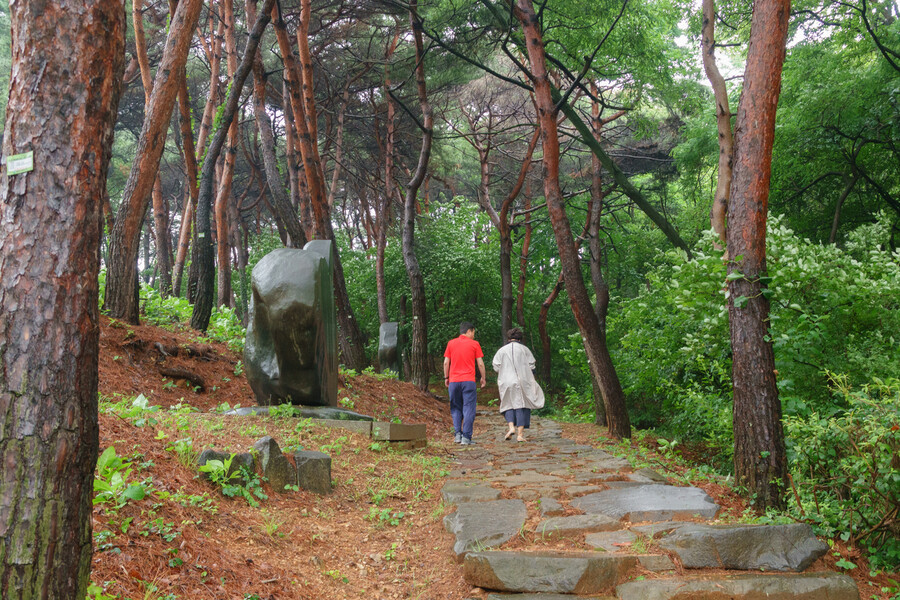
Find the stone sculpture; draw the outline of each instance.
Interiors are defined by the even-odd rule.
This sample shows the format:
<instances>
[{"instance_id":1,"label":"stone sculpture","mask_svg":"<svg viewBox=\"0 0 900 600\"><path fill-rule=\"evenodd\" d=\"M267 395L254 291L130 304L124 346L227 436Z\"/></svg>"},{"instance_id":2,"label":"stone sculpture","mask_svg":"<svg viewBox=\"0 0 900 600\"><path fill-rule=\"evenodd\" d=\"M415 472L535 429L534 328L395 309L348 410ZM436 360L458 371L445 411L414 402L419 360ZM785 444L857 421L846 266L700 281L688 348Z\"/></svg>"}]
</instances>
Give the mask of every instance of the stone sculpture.
<instances>
[{"instance_id":1,"label":"stone sculpture","mask_svg":"<svg viewBox=\"0 0 900 600\"><path fill-rule=\"evenodd\" d=\"M400 375L400 370L399 325L397 322L385 322L380 325L379 334L378 359L381 372L389 369Z\"/></svg>"},{"instance_id":2,"label":"stone sculpture","mask_svg":"<svg viewBox=\"0 0 900 600\"><path fill-rule=\"evenodd\" d=\"M314 240L301 249L277 249L262 258L252 271L251 280L252 293L244 353L245 368L248 380L260 405L291 403L296 405L337 406L337 329L332 278L333 253L332 242L325 240Z\"/></svg>"}]
</instances>

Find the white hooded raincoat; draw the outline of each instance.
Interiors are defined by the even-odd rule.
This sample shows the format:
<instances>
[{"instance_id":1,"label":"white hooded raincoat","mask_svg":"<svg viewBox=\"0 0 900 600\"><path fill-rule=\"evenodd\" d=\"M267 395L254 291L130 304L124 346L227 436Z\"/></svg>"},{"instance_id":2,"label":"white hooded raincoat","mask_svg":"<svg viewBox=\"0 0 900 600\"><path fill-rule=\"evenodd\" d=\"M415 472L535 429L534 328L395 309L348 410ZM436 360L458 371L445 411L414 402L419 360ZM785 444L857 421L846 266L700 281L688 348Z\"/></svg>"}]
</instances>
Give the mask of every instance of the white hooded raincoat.
<instances>
[{"instance_id":1,"label":"white hooded raincoat","mask_svg":"<svg viewBox=\"0 0 900 600\"><path fill-rule=\"evenodd\" d=\"M493 358L492 363L494 370L498 372L498 384L500 399L500 413L512 409L527 408L532 410L544 407L544 395L543 391L535 379L532 371L536 363L534 356L527 347L517 342L511 342L498 350Z\"/></svg>"}]
</instances>

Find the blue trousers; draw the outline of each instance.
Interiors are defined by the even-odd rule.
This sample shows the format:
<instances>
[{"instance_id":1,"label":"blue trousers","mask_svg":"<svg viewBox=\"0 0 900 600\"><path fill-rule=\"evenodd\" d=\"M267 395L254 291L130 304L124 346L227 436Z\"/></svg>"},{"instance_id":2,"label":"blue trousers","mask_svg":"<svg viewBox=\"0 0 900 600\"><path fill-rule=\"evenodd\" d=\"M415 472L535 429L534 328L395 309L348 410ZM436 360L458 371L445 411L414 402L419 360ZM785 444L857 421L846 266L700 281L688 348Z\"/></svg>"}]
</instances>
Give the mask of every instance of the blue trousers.
<instances>
[{"instance_id":1,"label":"blue trousers","mask_svg":"<svg viewBox=\"0 0 900 600\"><path fill-rule=\"evenodd\" d=\"M471 439L473 432L473 425L475 416L477 395L476 394L476 381L470 381L468 382L450 382L449 387L450 410L454 429L454 433L461 432L464 437Z\"/></svg>"},{"instance_id":2,"label":"blue trousers","mask_svg":"<svg viewBox=\"0 0 900 600\"><path fill-rule=\"evenodd\" d=\"M510 423L517 427L523 427L527 429L530 428L530 421L531 409L525 408L519 409L508 409L502 413L508 423Z\"/></svg>"}]
</instances>

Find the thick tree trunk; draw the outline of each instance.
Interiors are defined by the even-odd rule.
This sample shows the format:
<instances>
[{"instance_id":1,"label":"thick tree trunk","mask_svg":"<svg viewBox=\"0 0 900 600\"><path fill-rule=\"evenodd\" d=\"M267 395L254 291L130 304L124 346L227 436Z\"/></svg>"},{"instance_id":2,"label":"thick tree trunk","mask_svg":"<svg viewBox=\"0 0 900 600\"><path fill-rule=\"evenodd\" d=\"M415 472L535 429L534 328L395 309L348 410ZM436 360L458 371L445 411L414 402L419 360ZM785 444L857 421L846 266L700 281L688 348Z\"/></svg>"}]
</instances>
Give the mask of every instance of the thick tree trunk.
<instances>
[{"instance_id":1,"label":"thick tree trunk","mask_svg":"<svg viewBox=\"0 0 900 600\"><path fill-rule=\"evenodd\" d=\"M790 0L758 0L754 6L744 82L736 120L734 168L727 219L727 249L730 257L728 269L729 313L733 362L733 425L735 442L734 465L737 483L745 488L760 508L784 506L783 493L786 474L786 456L772 345L768 340L769 302L765 295L766 257L766 221L776 114L790 11Z\"/></svg>"},{"instance_id":2,"label":"thick tree trunk","mask_svg":"<svg viewBox=\"0 0 900 600\"><path fill-rule=\"evenodd\" d=\"M253 73L254 83L253 102L254 116L259 130L264 168L269 189L273 199L273 210L275 218L288 234L290 247L302 248L307 241L296 210L292 205L285 191L283 180L279 172L275 152L276 146L270 120L266 111L266 83L264 67L260 53L256 53L253 64ZM256 0L247 0L246 9L249 20L256 21Z\"/></svg>"},{"instance_id":3,"label":"thick tree trunk","mask_svg":"<svg viewBox=\"0 0 900 600\"><path fill-rule=\"evenodd\" d=\"M630 421L625 405L625 399L606 346L600 334L600 327L582 279L579 256L576 250L559 183L559 143L556 116L556 108L546 66L542 37L537 16L534 12L531 0L516 0L515 13L523 28L534 85L535 97L543 144L543 162L545 170L544 189L549 215L556 239L560 262L571 307L583 339L592 374L603 392L609 424L609 433L616 438L630 438Z\"/></svg>"},{"instance_id":4,"label":"thick tree trunk","mask_svg":"<svg viewBox=\"0 0 900 600\"><path fill-rule=\"evenodd\" d=\"M702 5L703 18L701 44L704 69L714 92L719 149L718 176L716 191L710 215L711 225L723 243L726 241L726 214L732 175L733 141L730 106L725 81L718 69L715 58L715 0L703 0Z\"/></svg>"},{"instance_id":5,"label":"thick tree trunk","mask_svg":"<svg viewBox=\"0 0 900 600\"><path fill-rule=\"evenodd\" d=\"M269 15L276 0L266 0L264 6L255 23L249 37L241 62L236 71L221 119L220 128L216 131L202 166L198 200L197 223L196 258L198 265L198 284L191 324L192 328L203 331L207 329L212 311L214 267L211 234L210 216L213 192L212 187L216 161L224 144L227 131L236 115L242 89L248 75L263 32L270 19Z\"/></svg>"},{"instance_id":6,"label":"thick tree trunk","mask_svg":"<svg viewBox=\"0 0 900 600\"><path fill-rule=\"evenodd\" d=\"M110 248L104 306L112 317L135 324L139 323L139 307L137 289L137 257L141 229L165 144L166 134L180 81L179 75L184 67L202 4L202 0L183 0L172 15L169 33L161 62L157 71L150 100L145 112L145 117L135 159L123 192L123 200L109 239Z\"/></svg>"},{"instance_id":7,"label":"thick tree trunk","mask_svg":"<svg viewBox=\"0 0 900 600\"><path fill-rule=\"evenodd\" d=\"M428 101L425 81L423 44L422 39L422 25L416 13L418 0L411 0L409 8L415 48L417 93L423 116L423 125L422 142L417 167L407 187L404 200L404 221L402 237L402 251L411 289L412 311L412 337L410 363L410 381L422 391L428 388L429 370L427 351L427 311L424 281L415 250L415 233L416 197L425 177L431 152L433 132L433 118L432 109Z\"/></svg>"},{"instance_id":8,"label":"thick tree trunk","mask_svg":"<svg viewBox=\"0 0 900 600\"><path fill-rule=\"evenodd\" d=\"M0 181L0 455L0 597L9 600L84 598L89 580L92 551L91 521L94 471L98 454L97 400L99 324L98 301L99 246L103 228L101 210L123 76L126 20L122 2L113 0L38 2L19 0L10 5L12 56L3 150L4 157L32 151L34 170L10 176L4 166Z\"/></svg>"}]
</instances>

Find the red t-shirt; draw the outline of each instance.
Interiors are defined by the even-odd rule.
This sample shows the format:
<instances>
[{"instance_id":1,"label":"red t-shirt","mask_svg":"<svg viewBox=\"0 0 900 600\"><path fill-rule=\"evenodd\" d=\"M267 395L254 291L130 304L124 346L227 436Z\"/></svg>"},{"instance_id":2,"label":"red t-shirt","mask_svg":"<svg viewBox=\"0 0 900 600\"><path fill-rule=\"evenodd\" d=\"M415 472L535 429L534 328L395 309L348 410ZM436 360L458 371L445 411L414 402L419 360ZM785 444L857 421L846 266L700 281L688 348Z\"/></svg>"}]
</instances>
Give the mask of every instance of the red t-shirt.
<instances>
[{"instance_id":1,"label":"red t-shirt","mask_svg":"<svg viewBox=\"0 0 900 600\"><path fill-rule=\"evenodd\" d=\"M480 344L464 335L449 341L443 357L450 359L449 376L449 382L463 382L476 381L477 376L476 365L476 359L484 356Z\"/></svg>"}]
</instances>

